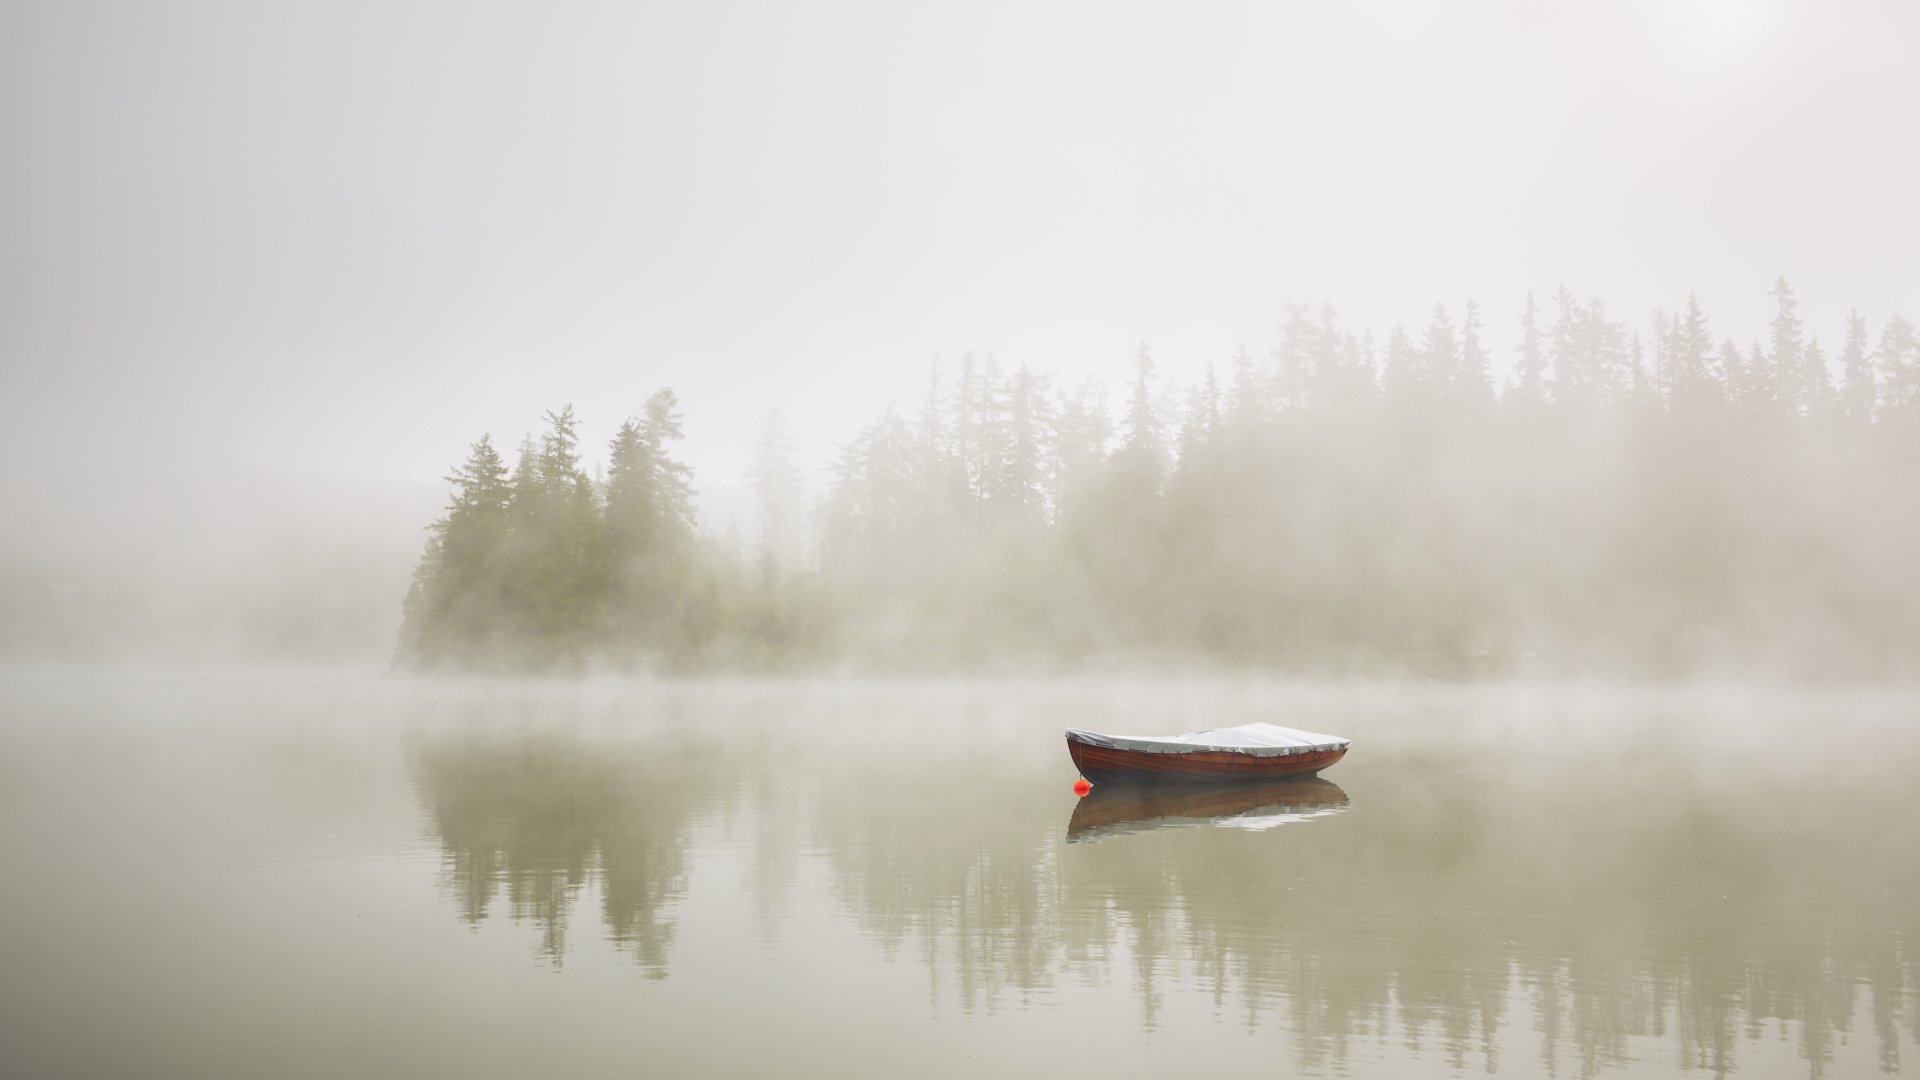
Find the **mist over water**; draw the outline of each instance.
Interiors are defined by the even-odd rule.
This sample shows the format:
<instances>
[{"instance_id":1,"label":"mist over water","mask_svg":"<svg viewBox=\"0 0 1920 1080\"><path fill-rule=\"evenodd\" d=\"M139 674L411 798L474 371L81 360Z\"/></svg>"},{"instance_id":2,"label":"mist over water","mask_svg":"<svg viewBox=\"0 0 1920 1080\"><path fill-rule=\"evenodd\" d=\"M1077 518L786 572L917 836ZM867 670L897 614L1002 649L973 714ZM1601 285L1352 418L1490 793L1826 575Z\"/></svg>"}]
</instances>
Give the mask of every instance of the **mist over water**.
<instances>
[{"instance_id":1,"label":"mist over water","mask_svg":"<svg viewBox=\"0 0 1920 1080\"><path fill-rule=\"evenodd\" d=\"M766 1071L955 1075L1073 1066L1121 1075L1285 1065L1308 1075L1557 1074L1819 1076L1903 1074L1920 1055L1920 967L1911 786L1916 706L1910 696L1828 691L1572 691L1562 687L1406 688L1201 681L691 683L429 687L384 680L147 677L10 679L5 688L5 971L4 1043L12 1066L34 1075L399 1075L422 1068L509 1075L533 1066L581 1076L646 1066L684 1076ZM1200 719L1217 724L1276 719L1339 728L1355 740L1349 759L1309 785L1144 795L1115 787L1076 800L1058 730L1067 723L1153 731Z\"/></svg>"},{"instance_id":2,"label":"mist over water","mask_svg":"<svg viewBox=\"0 0 1920 1080\"><path fill-rule=\"evenodd\" d=\"M1913 5L1702 0L1594 4L858 3L236 5L0 3L0 1074L40 1077L1239 1074L1848 1077L1912 1073L1920 1051L1920 799L1920 220ZM1325 774L1291 783L1076 790L1062 728L1166 736L1258 721L1353 740Z\"/></svg>"}]
</instances>

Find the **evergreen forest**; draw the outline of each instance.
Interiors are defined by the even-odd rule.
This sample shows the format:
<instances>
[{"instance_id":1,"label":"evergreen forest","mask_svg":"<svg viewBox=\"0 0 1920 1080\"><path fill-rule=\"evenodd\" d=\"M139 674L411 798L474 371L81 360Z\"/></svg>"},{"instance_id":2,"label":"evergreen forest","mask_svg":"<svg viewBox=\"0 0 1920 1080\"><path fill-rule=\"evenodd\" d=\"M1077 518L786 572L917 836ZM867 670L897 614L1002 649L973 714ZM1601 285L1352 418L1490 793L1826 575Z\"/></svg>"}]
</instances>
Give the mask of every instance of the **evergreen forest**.
<instances>
[{"instance_id":1,"label":"evergreen forest","mask_svg":"<svg viewBox=\"0 0 1920 1080\"><path fill-rule=\"evenodd\" d=\"M1876 328L1852 313L1831 352L1804 324L1784 278L1772 288L1775 317L1750 337L1719 334L1693 297L1637 329L1561 289L1542 304L1530 295L1499 386L1478 305L1436 306L1420 332L1396 324L1383 340L1343 327L1332 307L1289 306L1270 352L1240 352L1185 386L1162 379L1145 344L1115 379L1062 386L1047 374L969 356L932 371L922 400L886 410L842 443L825 491L809 499L777 414L760 431L750 476L758 508L751 542L700 527L692 470L675 456L683 421L674 392L663 388L621 425L591 477L570 406L552 412L509 462L485 435L450 475L451 502L430 533L406 602L396 664L411 671L962 670L1201 664L1302 674L1748 676L1843 679L1920 675L1920 327L1895 315Z\"/></svg>"}]
</instances>

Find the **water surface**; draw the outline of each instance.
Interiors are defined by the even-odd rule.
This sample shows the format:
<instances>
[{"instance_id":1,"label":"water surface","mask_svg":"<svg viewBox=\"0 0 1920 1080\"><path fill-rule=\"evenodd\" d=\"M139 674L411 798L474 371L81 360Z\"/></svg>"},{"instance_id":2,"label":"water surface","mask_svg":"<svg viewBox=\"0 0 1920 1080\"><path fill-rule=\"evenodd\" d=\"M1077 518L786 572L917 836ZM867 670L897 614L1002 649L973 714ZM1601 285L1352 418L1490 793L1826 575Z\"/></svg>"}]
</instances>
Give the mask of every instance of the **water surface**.
<instances>
[{"instance_id":1,"label":"water surface","mask_svg":"<svg viewBox=\"0 0 1920 1080\"><path fill-rule=\"evenodd\" d=\"M1898 692L1534 686L1401 687L1212 681L441 684L309 674L159 675L56 672L7 675L0 695L0 1074L51 1077L1031 1075L1065 1069L1144 1077L1196 1070L1320 1075L1859 1076L1913 1072L1920 1019L1920 705ZM1171 732L1256 719L1348 735L1354 750L1318 782L1279 790L1074 796L1062 727Z\"/></svg>"}]
</instances>

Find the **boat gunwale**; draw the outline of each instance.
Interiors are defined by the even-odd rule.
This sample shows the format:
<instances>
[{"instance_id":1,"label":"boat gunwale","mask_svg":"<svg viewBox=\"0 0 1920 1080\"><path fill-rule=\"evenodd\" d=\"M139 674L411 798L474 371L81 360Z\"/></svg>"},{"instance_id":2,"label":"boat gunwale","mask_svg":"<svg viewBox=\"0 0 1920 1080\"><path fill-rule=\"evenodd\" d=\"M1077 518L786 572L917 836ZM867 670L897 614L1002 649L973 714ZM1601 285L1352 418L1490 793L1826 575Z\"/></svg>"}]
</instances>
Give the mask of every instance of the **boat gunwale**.
<instances>
[{"instance_id":1,"label":"boat gunwale","mask_svg":"<svg viewBox=\"0 0 1920 1080\"><path fill-rule=\"evenodd\" d=\"M1171 741L1174 737L1135 736L1119 736L1067 727L1064 734L1070 743L1116 752L1163 756L1188 757L1197 754L1232 754L1250 758L1267 759L1318 753L1343 752L1351 747L1351 740L1333 736L1322 736L1329 741L1291 746L1236 747L1195 743L1180 743ZM1133 741L1156 744L1151 746L1132 746L1119 744Z\"/></svg>"},{"instance_id":2,"label":"boat gunwale","mask_svg":"<svg viewBox=\"0 0 1920 1080\"><path fill-rule=\"evenodd\" d=\"M1346 747L1281 756L1263 756L1223 750L1199 750L1183 753L1155 753L1105 747L1068 738L1069 753L1082 776L1097 784L1129 779L1146 782L1229 781L1311 775L1333 765L1346 756Z\"/></svg>"}]
</instances>

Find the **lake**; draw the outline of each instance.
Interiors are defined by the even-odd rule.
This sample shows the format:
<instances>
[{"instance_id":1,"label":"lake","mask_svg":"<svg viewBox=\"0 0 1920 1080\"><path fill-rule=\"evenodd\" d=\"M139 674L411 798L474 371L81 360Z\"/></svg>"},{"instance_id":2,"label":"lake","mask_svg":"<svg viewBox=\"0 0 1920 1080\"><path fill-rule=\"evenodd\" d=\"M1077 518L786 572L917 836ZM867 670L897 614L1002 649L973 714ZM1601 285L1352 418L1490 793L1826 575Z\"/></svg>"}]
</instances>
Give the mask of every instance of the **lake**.
<instances>
[{"instance_id":1,"label":"lake","mask_svg":"<svg viewBox=\"0 0 1920 1080\"><path fill-rule=\"evenodd\" d=\"M1468 1075L1849 1077L1920 1072L1920 701L1911 692L1744 687L1296 684L1224 677L970 681L435 682L308 672L171 673L32 671L0 678L0 1071L21 1077L872 1076L1287 1074L1387 1077ZM1304 786L1147 794L1107 786L1078 799L1062 728L1170 733L1261 720L1351 737L1348 758Z\"/></svg>"}]
</instances>

